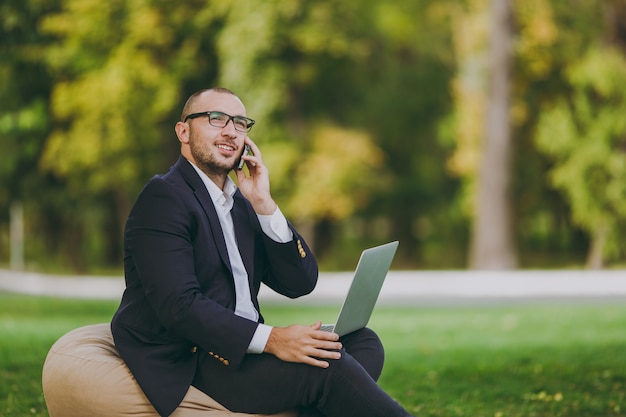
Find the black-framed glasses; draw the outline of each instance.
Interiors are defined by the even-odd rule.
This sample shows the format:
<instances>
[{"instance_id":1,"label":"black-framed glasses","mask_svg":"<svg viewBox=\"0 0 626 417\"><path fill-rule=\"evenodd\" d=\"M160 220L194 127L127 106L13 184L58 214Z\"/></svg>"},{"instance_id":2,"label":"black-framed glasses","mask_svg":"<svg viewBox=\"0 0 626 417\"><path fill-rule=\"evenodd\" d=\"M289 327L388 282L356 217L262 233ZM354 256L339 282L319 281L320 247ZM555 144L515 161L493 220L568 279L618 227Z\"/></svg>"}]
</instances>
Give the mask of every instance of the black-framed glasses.
<instances>
[{"instance_id":1,"label":"black-framed glasses","mask_svg":"<svg viewBox=\"0 0 626 417\"><path fill-rule=\"evenodd\" d=\"M255 123L255 120L242 116L231 116L222 112L216 111L207 111L203 112L193 113L186 116L183 122L187 122L188 119L192 119L204 116L208 116L209 125L223 129L232 119L235 130L244 133L249 132Z\"/></svg>"}]
</instances>

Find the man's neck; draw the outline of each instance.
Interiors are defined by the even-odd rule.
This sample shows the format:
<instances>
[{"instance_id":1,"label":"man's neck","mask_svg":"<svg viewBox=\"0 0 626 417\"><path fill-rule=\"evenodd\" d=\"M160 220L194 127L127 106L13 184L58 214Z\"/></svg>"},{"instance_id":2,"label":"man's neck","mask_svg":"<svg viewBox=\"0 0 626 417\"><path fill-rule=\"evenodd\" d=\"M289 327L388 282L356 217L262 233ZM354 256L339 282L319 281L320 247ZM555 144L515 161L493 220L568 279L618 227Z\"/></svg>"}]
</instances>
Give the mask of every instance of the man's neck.
<instances>
[{"instance_id":1,"label":"man's neck","mask_svg":"<svg viewBox=\"0 0 626 417\"><path fill-rule=\"evenodd\" d=\"M224 187L226 183L227 174L220 174L210 171L205 168L201 166L198 166L199 169L202 170L213 183L215 183L220 190L224 190Z\"/></svg>"},{"instance_id":2,"label":"man's neck","mask_svg":"<svg viewBox=\"0 0 626 417\"><path fill-rule=\"evenodd\" d=\"M227 177L228 177L228 173L223 170L219 172L207 168L207 167L197 163L194 159L190 158L185 155L183 155L187 160L206 175L219 189L223 191L225 186Z\"/></svg>"}]
</instances>

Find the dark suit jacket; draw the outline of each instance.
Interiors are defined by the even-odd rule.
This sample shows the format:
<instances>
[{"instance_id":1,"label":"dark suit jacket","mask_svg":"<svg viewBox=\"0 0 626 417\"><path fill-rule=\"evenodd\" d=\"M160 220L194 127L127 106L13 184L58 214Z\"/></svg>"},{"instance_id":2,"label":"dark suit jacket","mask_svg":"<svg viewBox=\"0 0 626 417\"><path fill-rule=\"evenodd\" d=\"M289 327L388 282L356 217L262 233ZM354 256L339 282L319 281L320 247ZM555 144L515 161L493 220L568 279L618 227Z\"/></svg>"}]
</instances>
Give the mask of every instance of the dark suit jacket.
<instances>
[{"instance_id":1,"label":"dark suit jacket","mask_svg":"<svg viewBox=\"0 0 626 417\"><path fill-rule=\"evenodd\" d=\"M215 208L203 182L187 160L181 157L166 174L153 177L142 190L127 220L125 231L125 254L124 261L126 288L119 307L112 320L112 331L117 349L146 395L160 415L167 416L180 404L194 378L198 355L209 353L226 366L236 368L242 361L258 323L235 315L235 288L226 246ZM295 298L311 292L315 286L318 274L317 263L303 239L290 224L295 237L291 243L277 243L265 235L249 202L236 190L232 214L239 249L250 280L250 287L254 305L259 309L257 296L261 282L285 296Z\"/></svg>"}]
</instances>

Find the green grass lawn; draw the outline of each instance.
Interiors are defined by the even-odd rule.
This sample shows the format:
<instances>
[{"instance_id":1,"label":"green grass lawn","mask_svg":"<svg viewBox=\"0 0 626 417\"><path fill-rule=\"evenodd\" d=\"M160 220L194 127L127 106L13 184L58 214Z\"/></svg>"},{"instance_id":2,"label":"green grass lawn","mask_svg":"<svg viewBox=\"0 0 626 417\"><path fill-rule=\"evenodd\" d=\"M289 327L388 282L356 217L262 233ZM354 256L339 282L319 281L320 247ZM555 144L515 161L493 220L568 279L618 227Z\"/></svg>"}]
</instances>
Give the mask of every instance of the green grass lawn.
<instances>
[{"instance_id":1,"label":"green grass lawn","mask_svg":"<svg viewBox=\"0 0 626 417\"><path fill-rule=\"evenodd\" d=\"M379 307L370 324L379 333L386 347L386 366L380 384L413 413L420 416L478 416L492 417L535 416L626 416L626 306L616 302L605 304L559 304L555 305L403 308ZM66 332L82 325L109 321L118 302L64 300L0 294L0 417L48 416L41 390L41 368L48 350L57 338ZM300 308L270 306L263 310L269 324L311 323L318 318L324 321L333 320L337 308Z\"/></svg>"}]
</instances>

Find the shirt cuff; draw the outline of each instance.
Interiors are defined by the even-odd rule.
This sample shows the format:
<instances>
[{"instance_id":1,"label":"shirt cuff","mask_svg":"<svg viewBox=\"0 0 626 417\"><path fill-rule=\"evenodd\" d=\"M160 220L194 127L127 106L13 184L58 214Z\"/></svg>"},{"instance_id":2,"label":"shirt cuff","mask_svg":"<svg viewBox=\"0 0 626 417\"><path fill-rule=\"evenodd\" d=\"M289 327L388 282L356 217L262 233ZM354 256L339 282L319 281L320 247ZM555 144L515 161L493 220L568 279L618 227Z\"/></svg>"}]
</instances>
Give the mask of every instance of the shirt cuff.
<instances>
[{"instance_id":1,"label":"shirt cuff","mask_svg":"<svg viewBox=\"0 0 626 417\"><path fill-rule=\"evenodd\" d=\"M272 215L257 215L263 232L274 241L280 243L285 243L290 242L293 238L293 233L289 227L286 219L278 206Z\"/></svg>"},{"instance_id":2,"label":"shirt cuff","mask_svg":"<svg viewBox=\"0 0 626 417\"><path fill-rule=\"evenodd\" d=\"M273 327L260 323L259 323L247 350L247 353L258 354L263 353Z\"/></svg>"}]
</instances>

